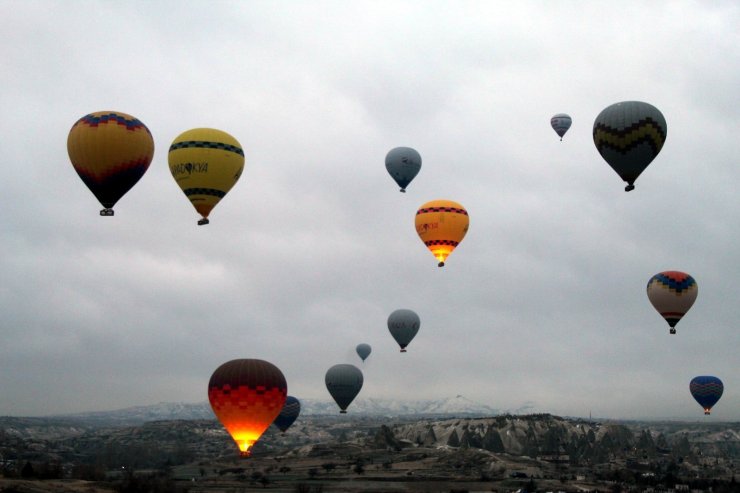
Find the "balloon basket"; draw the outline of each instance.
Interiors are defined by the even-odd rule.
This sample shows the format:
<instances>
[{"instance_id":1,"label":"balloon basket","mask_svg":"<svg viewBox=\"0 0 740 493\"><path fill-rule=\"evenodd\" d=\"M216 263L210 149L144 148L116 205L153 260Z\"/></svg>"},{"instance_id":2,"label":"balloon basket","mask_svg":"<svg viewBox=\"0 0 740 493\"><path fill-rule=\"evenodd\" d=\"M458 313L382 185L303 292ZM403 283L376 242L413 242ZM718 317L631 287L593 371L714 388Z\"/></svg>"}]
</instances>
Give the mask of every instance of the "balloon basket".
<instances>
[{"instance_id":1,"label":"balloon basket","mask_svg":"<svg viewBox=\"0 0 740 493\"><path fill-rule=\"evenodd\" d=\"M340 410L340 414L347 414L347 411L345 410Z\"/></svg>"},{"instance_id":2,"label":"balloon basket","mask_svg":"<svg viewBox=\"0 0 740 493\"><path fill-rule=\"evenodd\" d=\"M203 219L198 220L197 224L200 226L209 224L209 219L205 218L201 218Z\"/></svg>"},{"instance_id":3,"label":"balloon basket","mask_svg":"<svg viewBox=\"0 0 740 493\"><path fill-rule=\"evenodd\" d=\"M676 329L674 328L670 328L670 334L676 334Z\"/></svg>"},{"instance_id":4,"label":"balloon basket","mask_svg":"<svg viewBox=\"0 0 740 493\"><path fill-rule=\"evenodd\" d=\"M705 410L704 413L705 415L709 415L711 414L709 410Z\"/></svg>"},{"instance_id":5,"label":"balloon basket","mask_svg":"<svg viewBox=\"0 0 740 493\"><path fill-rule=\"evenodd\" d=\"M249 450L245 451L240 451L240 458L249 458L251 455L251 451Z\"/></svg>"},{"instance_id":6,"label":"balloon basket","mask_svg":"<svg viewBox=\"0 0 740 493\"><path fill-rule=\"evenodd\" d=\"M629 185L625 187L625 192L628 192L634 190L635 186L636 185L630 184Z\"/></svg>"},{"instance_id":7,"label":"balloon basket","mask_svg":"<svg viewBox=\"0 0 740 493\"><path fill-rule=\"evenodd\" d=\"M438 265L438 267L442 267L446 264L443 262L439 262Z\"/></svg>"},{"instance_id":8,"label":"balloon basket","mask_svg":"<svg viewBox=\"0 0 740 493\"><path fill-rule=\"evenodd\" d=\"M401 188L400 191L402 193L406 193L406 190L403 188Z\"/></svg>"},{"instance_id":9,"label":"balloon basket","mask_svg":"<svg viewBox=\"0 0 740 493\"><path fill-rule=\"evenodd\" d=\"M111 208L105 208L100 211L100 216L114 216L114 210Z\"/></svg>"}]
</instances>

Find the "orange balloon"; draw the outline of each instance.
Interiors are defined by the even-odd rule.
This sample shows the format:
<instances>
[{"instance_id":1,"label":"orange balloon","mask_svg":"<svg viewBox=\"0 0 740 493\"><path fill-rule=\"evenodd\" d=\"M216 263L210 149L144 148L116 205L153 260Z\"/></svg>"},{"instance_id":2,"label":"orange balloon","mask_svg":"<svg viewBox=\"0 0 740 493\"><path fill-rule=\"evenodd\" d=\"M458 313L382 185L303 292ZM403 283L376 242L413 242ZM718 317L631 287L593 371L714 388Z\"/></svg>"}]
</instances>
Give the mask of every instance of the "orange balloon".
<instances>
[{"instance_id":1,"label":"orange balloon","mask_svg":"<svg viewBox=\"0 0 740 493\"><path fill-rule=\"evenodd\" d=\"M456 202L447 200L435 200L423 204L416 213L415 222L416 231L420 238L439 262L438 266L443 267L446 259L465 237L469 226L469 215L462 205Z\"/></svg>"},{"instance_id":2,"label":"orange balloon","mask_svg":"<svg viewBox=\"0 0 740 493\"><path fill-rule=\"evenodd\" d=\"M235 359L223 364L215 370L210 379L208 389L209 401L216 416L239 447L241 457L250 456L250 448L259 438L281 412L287 398L287 385L283 373L273 364L259 359Z\"/></svg>"}]
</instances>

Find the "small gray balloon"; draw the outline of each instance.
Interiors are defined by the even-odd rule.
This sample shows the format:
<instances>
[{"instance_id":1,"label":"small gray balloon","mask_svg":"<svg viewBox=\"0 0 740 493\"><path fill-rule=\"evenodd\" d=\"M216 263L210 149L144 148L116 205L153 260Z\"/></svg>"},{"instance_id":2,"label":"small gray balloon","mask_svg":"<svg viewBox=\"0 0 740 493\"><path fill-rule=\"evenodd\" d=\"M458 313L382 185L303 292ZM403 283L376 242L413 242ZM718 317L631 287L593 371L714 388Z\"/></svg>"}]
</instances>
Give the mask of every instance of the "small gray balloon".
<instances>
[{"instance_id":1,"label":"small gray balloon","mask_svg":"<svg viewBox=\"0 0 740 493\"><path fill-rule=\"evenodd\" d=\"M360 343L362 344L357 345L356 350L357 353L364 362L366 359L370 354L372 350L371 346L370 345L365 343Z\"/></svg>"},{"instance_id":2,"label":"small gray balloon","mask_svg":"<svg viewBox=\"0 0 740 493\"><path fill-rule=\"evenodd\" d=\"M362 387L364 381L362 372L356 367L350 364L338 364L331 367L327 372L325 376L325 382L328 391L340 408L340 413L346 413L346 409L358 394Z\"/></svg>"},{"instance_id":3,"label":"small gray balloon","mask_svg":"<svg viewBox=\"0 0 740 493\"><path fill-rule=\"evenodd\" d=\"M405 193L405 189L420 171L422 160L420 154L412 148L406 147L396 147L388 152L385 159L386 170L401 188L400 191Z\"/></svg>"},{"instance_id":4,"label":"small gray balloon","mask_svg":"<svg viewBox=\"0 0 740 493\"><path fill-rule=\"evenodd\" d=\"M420 327L420 318L414 311L407 309L398 309L391 313L387 322L389 331L401 348L401 352L406 352L406 347L416 335Z\"/></svg>"}]
</instances>

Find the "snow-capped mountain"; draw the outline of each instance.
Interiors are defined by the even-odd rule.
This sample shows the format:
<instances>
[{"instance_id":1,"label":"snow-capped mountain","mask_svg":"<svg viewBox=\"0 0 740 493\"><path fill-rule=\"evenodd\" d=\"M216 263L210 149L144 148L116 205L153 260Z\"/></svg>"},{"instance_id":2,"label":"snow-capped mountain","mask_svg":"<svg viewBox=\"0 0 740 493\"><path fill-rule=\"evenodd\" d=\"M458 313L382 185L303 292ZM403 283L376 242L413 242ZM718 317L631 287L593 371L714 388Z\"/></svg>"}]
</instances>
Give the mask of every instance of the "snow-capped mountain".
<instances>
[{"instance_id":1,"label":"snow-capped mountain","mask_svg":"<svg viewBox=\"0 0 740 493\"><path fill-rule=\"evenodd\" d=\"M123 426L136 425L150 421L179 420L216 419L208 402L192 403L167 403L163 402L157 404L133 407L107 411L85 412L51 417L63 419L79 420L93 425L108 426Z\"/></svg>"},{"instance_id":2,"label":"snow-capped mountain","mask_svg":"<svg viewBox=\"0 0 740 493\"><path fill-rule=\"evenodd\" d=\"M369 398L365 399L359 398L348 407L348 413L359 415L374 415L397 416L413 415L426 416L492 416L501 414L501 410L469 400L461 395L439 400L420 400L410 401ZM305 410L306 414L335 414L339 411L337 405L331 401L306 399L301 403Z\"/></svg>"},{"instance_id":3,"label":"snow-capped mountain","mask_svg":"<svg viewBox=\"0 0 740 493\"><path fill-rule=\"evenodd\" d=\"M524 405L516 409L500 410L468 399L461 395L438 400L420 400L410 401L369 398L358 398L347 408L350 415L440 417L447 416L472 417L489 417L504 413L519 414L531 411L531 406ZM110 411L86 412L53 417L86 421L87 423L111 426L133 425L151 421L176 420L216 419L207 401L196 403L168 403L164 402L147 406L139 406ZM338 415L338 407L332 400L301 399L301 415Z\"/></svg>"}]
</instances>

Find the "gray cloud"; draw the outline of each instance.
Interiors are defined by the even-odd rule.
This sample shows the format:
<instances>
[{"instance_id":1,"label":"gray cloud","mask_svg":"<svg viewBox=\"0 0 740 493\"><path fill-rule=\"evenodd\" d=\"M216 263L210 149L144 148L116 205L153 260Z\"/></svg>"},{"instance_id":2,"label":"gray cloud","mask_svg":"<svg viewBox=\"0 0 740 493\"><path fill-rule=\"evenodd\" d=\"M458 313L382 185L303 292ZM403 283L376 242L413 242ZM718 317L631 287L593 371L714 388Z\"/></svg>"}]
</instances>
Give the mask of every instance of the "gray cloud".
<instances>
[{"instance_id":1,"label":"gray cloud","mask_svg":"<svg viewBox=\"0 0 740 493\"><path fill-rule=\"evenodd\" d=\"M207 378L220 363L235 357L265 358L282 368L295 397L326 398L324 371L339 361L361 365L366 377L361 397L440 398L459 394L505 410L531 403L538 412L615 417L703 417L688 393L688 381L697 374L713 373L725 381L726 391L711 419L739 419L735 278L740 274L735 246L740 215L736 197L739 110L734 98L740 71L736 28L740 9L732 2L704 6L689 2L617 5L466 2L315 3L286 6L257 2L122 4L5 2L0 22L7 42L0 46L5 170L0 189L3 199L0 304L3 314L0 351L0 414L34 415L120 407L166 401L204 401ZM99 218L97 203L70 166L65 147L69 127L83 114L104 109L120 110L138 116L154 134L156 150L150 171L117 205L115 218ZM197 216L167 169L167 149L179 132L204 125L234 134L246 151L246 167L241 180L213 212L210 226L196 227ZM630 194L595 150L590 136L594 118L607 104L628 99L647 100L662 110L669 124L666 146ZM471 213L470 233L441 270L413 231L414 212L422 203L439 198L457 200ZM699 281L700 296L674 336L646 299L644 286L654 273L670 269L686 270ZM423 157L422 171L402 195L382 166L387 150L402 145L415 147ZM384 324L395 308L412 308L422 317L421 331L402 356ZM569 112L575 121L562 143L549 126L550 115ZM373 345L373 353L363 366L353 350L360 341Z\"/></svg>"}]
</instances>

